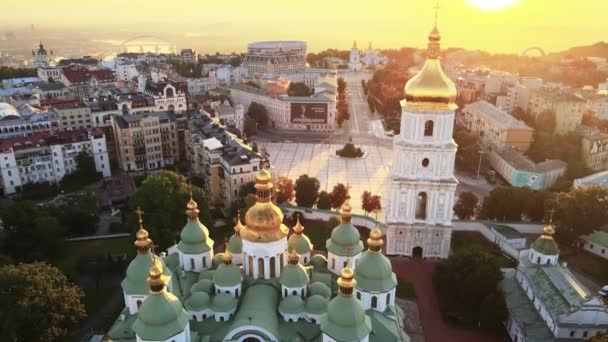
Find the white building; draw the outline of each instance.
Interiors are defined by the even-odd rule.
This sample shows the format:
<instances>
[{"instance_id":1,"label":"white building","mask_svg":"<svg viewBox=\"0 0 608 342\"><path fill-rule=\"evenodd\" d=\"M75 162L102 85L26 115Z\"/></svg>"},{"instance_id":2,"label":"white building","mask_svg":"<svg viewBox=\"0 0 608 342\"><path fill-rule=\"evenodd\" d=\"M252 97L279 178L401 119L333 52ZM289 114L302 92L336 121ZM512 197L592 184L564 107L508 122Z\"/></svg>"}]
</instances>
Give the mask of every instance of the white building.
<instances>
[{"instance_id":1,"label":"white building","mask_svg":"<svg viewBox=\"0 0 608 342\"><path fill-rule=\"evenodd\" d=\"M388 57L385 56L381 54L380 50L376 50L372 48L372 44L373 43L369 42L369 46L364 55L361 59L364 64L370 66L385 65L389 63Z\"/></svg>"},{"instance_id":2,"label":"white building","mask_svg":"<svg viewBox=\"0 0 608 342\"><path fill-rule=\"evenodd\" d=\"M501 282L501 287L505 296L509 316L505 326L512 340L520 342L532 341L585 340L608 329L608 309L601 299L591 294L566 267L558 264L559 248L553 238L554 230L551 226L546 226L543 235L532 244L530 249L521 253L517 270L510 269L504 272L504 278Z\"/></svg>"},{"instance_id":3,"label":"white building","mask_svg":"<svg viewBox=\"0 0 608 342\"><path fill-rule=\"evenodd\" d=\"M154 73L149 81L145 76L141 75L138 77L139 89L143 92L154 97L157 112L158 111L174 111L178 114L187 110L187 103L186 94L188 90L187 82L183 81L172 81L168 79L158 77Z\"/></svg>"},{"instance_id":4,"label":"white building","mask_svg":"<svg viewBox=\"0 0 608 342\"><path fill-rule=\"evenodd\" d=\"M118 80L127 81L133 80L139 76L139 73L135 65L135 64L128 63L124 63L119 61L117 61L115 65L115 70L116 76Z\"/></svg>"},{"instance_id":5,"label":"white building","mask_svg":"<svg viewBox=\"0 0 608 342\"><path fill-rule=\"evenodd\" d=\"M200 95L205 93L209 90L211 89L209 78L191 78L187 80L187 83L188 91L191 96Z\"/></svg>"},{"instance_id":6,"label":"white building","mask_svg":"<svg viewBox=\"0 0 608 342\"><path fill-rule=\"evenodd\" d=\"M49 56L53 54L53 53L52 49L49 54L42 44L42 42L40 42L39 47L37 51L32 50L32 57L31 66L35 68L45 68L50 66L51 62Z\"/></svg>"},{"instance_id":7,"label":"white building","mask_svg":"<svg viewBox=\"0 0 608 342\"><path fill-rule=\"evenodd\" d=\"M226 126L237 128L240 132L243 132L244 120L244 109L242 105L238 104L233 107L226 103L222 103L218 101L213 103L212 101L211 108L214 112L216 118Z\"/></svg>"},{"instance_id":8,"label":"white building","mask_svg":"<svg viewBox=\"0 0 608 342\"><path fill-rule=\"evenodd\" d=\"M348 67L350 71L358 71L362 69L362 64L360 59L360 55L361 55L359 50L357 47L356 41L354 41L351 50L349 57L349 60Z\"/></svg>"},{"instance_id":9,"label":"white building","mask_svg":"<svg viewBox=\"0 0 608 342\"><path fill-rule=\"evenodd\" d=\"M608 233L601 231L594 231L593 233L586 235L582 236L581 239L583 246L584 250L608 260Z\"/></svg>"},{"instance_id":10,"label":"white building","mask_svg":"<svg viewBox=\"0 0 608 342\"><path fill-rule=\"evenodd\" d=\"M307 47L306 42L300 41L266 41L262 42L255 42L248 45L248 51L244 63L250 74L272 74L299 71L303 70L306 66L306 51Z\"/></svg>"},{"instance_id":11,"label":"white building","mask_svg":"<svg viewBox=\"0 0 608 342\"><path fill-rule=\"evenodd\" d=\"M454 196L458 182L454 176L454 164L457 147L452 138L456 106L455 102L457 93L455 85L443 72L439 61L440 51L440 35L436 26L429 36L426 63L420 72L408 81L405 87L405 100L401 101L402 110L400 135L394 138L394 161L390 175L389 187L385 202L387 231L387 254L431 258L447 258L450 250Z\"/></svg>"},{"instance_id":12,"label":"white building","mask_svg":"<svg viewBox=\"0 0 608 342\"><path fill-rule=\"evenodd\" d=\"M110 177L111 173L105 136L101 130L88 130L65 131L58 133L41 133L26 137L21 137L6 139L0 142L0 168L3 192L6 195L18 192L25 184L44 182L57 183L67 174L74 172L77 166L76 157L82 150L92 156L95 163L96 170L106 177Z\"/></svg>"},{"instance_id":13,"label":"white building","mask_svg":"<svg viewBox=\"0 0 608 342\"><path fill-rule=\"evenodd\" d=\"M44 111L26 104L16 108L10 104L0 102L0 139L29 136L36 133L59 131L61 128L61 123L57 113L50 111Z\"/></svg>"},{"instance_id":14,"label":"white building","mask_svg":"<svg viewBox=\"0 0 608 342\"><path fill-rule=\"evenodd\" d=\"M58 67L40 67L37 71L38 78L44 82L48 82L51 80L54 82L58 83L62 82L62 75L63 73L62 68Z\"/></svg>"}]
</instances>

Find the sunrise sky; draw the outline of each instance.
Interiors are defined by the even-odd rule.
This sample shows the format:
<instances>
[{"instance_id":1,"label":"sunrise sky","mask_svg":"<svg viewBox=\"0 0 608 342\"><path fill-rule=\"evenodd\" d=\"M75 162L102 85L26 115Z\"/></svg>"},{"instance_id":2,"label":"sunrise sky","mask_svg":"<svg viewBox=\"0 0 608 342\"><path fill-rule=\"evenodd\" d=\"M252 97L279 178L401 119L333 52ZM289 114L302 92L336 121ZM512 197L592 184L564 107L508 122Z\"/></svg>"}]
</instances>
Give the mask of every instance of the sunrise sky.
<instances>
[{"instance_id":1,"label":"sunrise sky","mask_svg":"<svg viewBox=\"0 0 608 342\"><path fill-rule=\"evenodd\" d=\"M391 48L405 46L424 46L427 33L432 28L435 0L339 0L335 1L319 0L214 0L107 0L103 1L77 0L33 0L27 1L7 0L2 2L0 14L0 25L25 26L33 23L41 30L45 27L65 27L161 34L166 32L180 36L193 37L198 45L209 51L244 51L247 42L258 40L298 39L309 41L309 50L315 51L331 47L349 49L354 38L366 47L370 39L377 48ZM517 53L527 46L537 45L548 51L555 51L578 45L585 45L608 39L608 25L605 17L608 10L608 0L446 0L440 1L439 22L444 47L461 47L499 52ZM490 11L480 5L490 6L497 1L516 3L503 9Z\"/></svg>"}]
</instances>

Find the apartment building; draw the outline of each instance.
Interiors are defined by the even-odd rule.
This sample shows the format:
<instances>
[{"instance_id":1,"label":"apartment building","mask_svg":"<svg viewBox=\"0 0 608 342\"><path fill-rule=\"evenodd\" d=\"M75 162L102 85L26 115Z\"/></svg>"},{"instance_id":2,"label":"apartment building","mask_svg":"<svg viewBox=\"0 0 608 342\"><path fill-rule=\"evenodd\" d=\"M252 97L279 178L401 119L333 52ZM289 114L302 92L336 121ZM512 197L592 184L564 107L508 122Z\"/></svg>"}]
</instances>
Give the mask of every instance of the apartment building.
<instances>
[{"instance_id":1,"label":"apartment building","mask_svg":"<svg viewBox=\"0 0 608 342\"><path fill-rule=\"evenodd\" d=\"M14 137L0 141L0 172L3 194L7 195L17 192L26 184L43 182L57 183L67 174L74 172L77 166L76 157L80 152L84 151L93 157L96 169L105 177L111 177L111 172L107 150L106 139L103 131L96 129L79 129L70 131L37 133L26 137Z\"/></svg>"},{"instance_id":2,"label":"apartment building","mask_svg":"<svg viewBox=\"0 0 608 342\"><path fill-rule=\"evenodd\" d=\"M127 172L134 171L146 171L159 169L167 165L171 165L180 160L178 135L175 115L171 112L152 112L146 113L117 116L111 116L112 127L114 131L118 163L120 169Z\"/></svg>"},{"instance_id":3,"label":"apartment building","mask_svg":"<svg viewBox=\"0 0 608 342\"><path fill-rule=\"evenodd\" d=\"M91 113L90 107L83 103L67 103L55 106L53 109L57 114L59 118L63 129L67 129L92 128Z\"/></svg>"},{"instance_id":4,"label":"apartment building","mask_svg":"<svg viewBox=\"0 0 608 342\"><path fill-rule=\"evenodd\" d=\"M240 189L242 185L254 180L259 169L261 158L256 147L248 145L231 133L225 127L214 120L207 114L196 114L190 125L190 136L187 143L192 172L204 179L205 188L210 195L212 203L217 206L230 207L238 198Z\"/></svg>"},{"instance_id":5,"label":"apartment building","mask_svg":"<svg viewBox=\"0 0 608 342\"><path fill-rule=\"evenodd\" d=\"M555 129L555 134L564 134L575 131L577 126L581 124L584 112L589 108L586 100L580 97L575 95L572 91L546 87L530 91L530 95L528 108L530 113L537 117L537 116L545 111L551 111L555 113L556 124Z\"/></svg>"},{"instance_id":6,"label":"apartment building","mask_svg":"<svg viewBox=\"0 0 608 342\"><path fill-rule=\"evenodd\" d=\"M510 146L520 151L527 151L531 144L533 136L533 129L529 127L523 122L485 101L478 101L465 106L462 112L461 121L470 132L480 137L481 142L484 146L493 148L498 147Z\"/></svg>"}]
</instances>

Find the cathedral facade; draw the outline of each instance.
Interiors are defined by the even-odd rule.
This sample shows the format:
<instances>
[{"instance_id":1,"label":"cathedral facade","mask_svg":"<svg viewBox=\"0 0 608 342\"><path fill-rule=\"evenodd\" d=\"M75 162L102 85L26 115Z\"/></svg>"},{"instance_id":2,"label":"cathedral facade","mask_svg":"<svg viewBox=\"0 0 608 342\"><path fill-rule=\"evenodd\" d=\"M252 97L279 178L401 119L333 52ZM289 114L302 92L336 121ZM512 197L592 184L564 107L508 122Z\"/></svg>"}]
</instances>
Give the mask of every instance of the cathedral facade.
<instances>
[{"instance_id":1,"label":"cathedral facade","mask_svg":"<svg viewBox=\"0 0 608 342\"><path fill-rule=\"evenodd\" d=\"M387 254L427 258L448 258L451 240L453 208L457 181L454 175L454 165L457 146L452 138L454 125L456 89L453 83L443 72L439 61L440 51L440 35L436 25L429 37L426 63L420 72L408 81L405 87L405 98L402 102L401 131L394 139L394 160L391 172L386 202L387 246Z\"/></svg>"}]
</instances>

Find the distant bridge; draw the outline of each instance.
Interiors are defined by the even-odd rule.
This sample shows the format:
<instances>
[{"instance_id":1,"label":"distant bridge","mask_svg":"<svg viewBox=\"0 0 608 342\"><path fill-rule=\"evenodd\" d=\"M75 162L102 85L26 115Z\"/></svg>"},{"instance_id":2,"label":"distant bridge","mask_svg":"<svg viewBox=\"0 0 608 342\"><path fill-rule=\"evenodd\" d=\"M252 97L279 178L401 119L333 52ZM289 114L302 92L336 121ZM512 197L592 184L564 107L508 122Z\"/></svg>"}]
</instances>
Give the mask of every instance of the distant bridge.
<instances>
[{"instance_id":1,"label":"distant bridge","mask_svg":"<svg viewBox=\"0 0 608 342\"><path fill-rule=\"evenodd\" d=\"M546 54L543 49L537 46L532 46L534 47L529 47L523 50L520 54L520 56L527 56L528 53L533 51L538 52L541 56L545 56Z\"/></svg>"}]
</instances>

